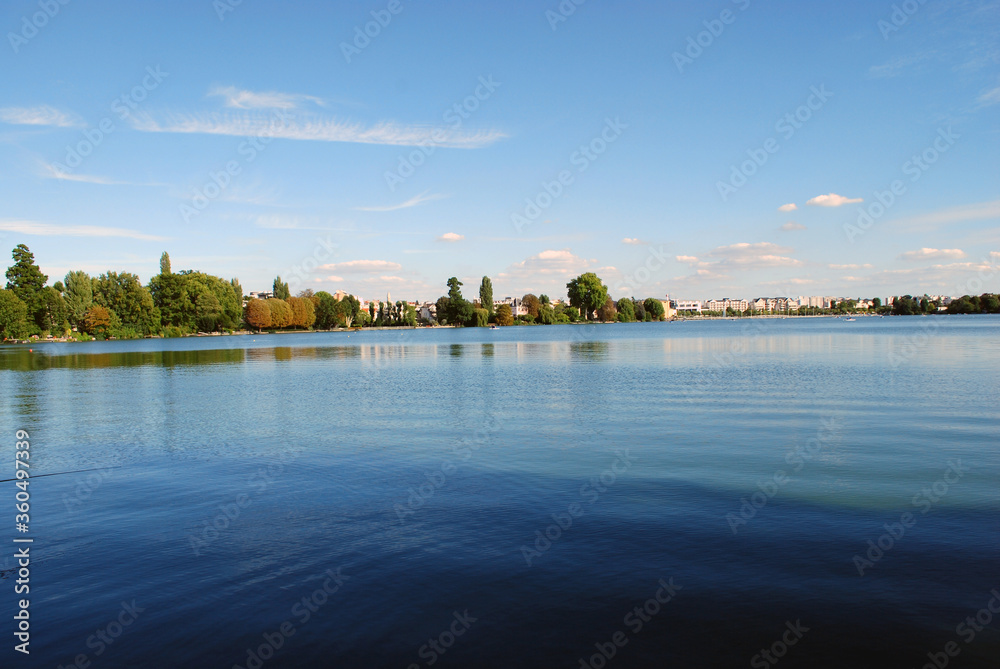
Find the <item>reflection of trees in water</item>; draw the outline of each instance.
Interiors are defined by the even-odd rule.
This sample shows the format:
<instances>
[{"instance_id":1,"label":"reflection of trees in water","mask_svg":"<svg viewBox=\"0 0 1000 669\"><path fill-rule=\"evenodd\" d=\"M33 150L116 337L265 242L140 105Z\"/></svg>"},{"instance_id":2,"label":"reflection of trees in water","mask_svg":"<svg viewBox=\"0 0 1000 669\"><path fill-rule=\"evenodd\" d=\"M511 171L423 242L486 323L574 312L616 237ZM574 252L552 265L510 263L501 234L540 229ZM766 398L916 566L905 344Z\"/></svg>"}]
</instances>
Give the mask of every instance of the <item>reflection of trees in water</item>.
<instances>
[{"instance_id":1,"label":"reflection of trees in water","mask_svg":"<svg viewBox=\"0 0 1000 669\"><path fill-rule=\"evenodd\" d=\"M50 355L37 351L29 353L27 348L0 353L0 369L19 371L31 371L49 369L84 369L149 366L159 366L166 367L192 365L207 365L245 362L249 350L239 348L187 351L158 351L122 352Z\"/></svg>"},{"instance_id":2,"label":"reflection of trees in water","mask_svg":"<svg viewBox=\"0 0 1000 669\"><path fill-rule=\"evenodd\" d=\"M595 361L600 360L604 360L610 351L608 342L602 341L583 341L581 342L570 342L570 352L572 358L582 359Z\"/></svg>"}]
</instances>

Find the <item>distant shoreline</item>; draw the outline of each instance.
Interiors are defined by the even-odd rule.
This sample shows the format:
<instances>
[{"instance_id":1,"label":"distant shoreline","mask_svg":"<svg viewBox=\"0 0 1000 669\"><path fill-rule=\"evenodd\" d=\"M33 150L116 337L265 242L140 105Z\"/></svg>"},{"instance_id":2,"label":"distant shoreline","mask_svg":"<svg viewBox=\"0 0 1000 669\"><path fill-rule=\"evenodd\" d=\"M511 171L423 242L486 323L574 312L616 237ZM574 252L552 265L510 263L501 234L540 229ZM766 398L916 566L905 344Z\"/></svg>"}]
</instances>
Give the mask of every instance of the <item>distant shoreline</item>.
<instances>
[{"instance_id":1,"label":"distant shoreline","mask_svg":"<svg viewBox=\"0 0 1000 669\"><path fill-rule=\"evenodd\" d=\"M347 334L372 331L427 330L448 329L490 329L488 328L473 328L448 325L423 325L421 326L391 326L367 327L359 329L347 328L340 328L329 330L287 330L254 332L243 330L226 333L206 333L188 334L177 337L150 336L139 339L111 339L99 340L93 339L84 341L62 338L18 340L5 340L0 345L12 345L62 343L81 343L133 341L152 339L177 339L240 336L255 336L327 333L336 334ZM675 317L661 321L649 321L666 323L675 322L780 320L792 320L822 318L841 319L846 317L855 318L874 318L895 317L891 314L880 315L868 314L824 314L798 315L767 314L751 316L703 316ZM624 323L616 321L582 321L580 322L554 324L575 326L590 325L627 325L647 322L643 321ZM522 323L504 327L548 327L537 323L531 324ZM976 315L978 314L959 314L937 313L935 314L922 314L918 316L939 316Z\"/></svg>"}]
</instances>

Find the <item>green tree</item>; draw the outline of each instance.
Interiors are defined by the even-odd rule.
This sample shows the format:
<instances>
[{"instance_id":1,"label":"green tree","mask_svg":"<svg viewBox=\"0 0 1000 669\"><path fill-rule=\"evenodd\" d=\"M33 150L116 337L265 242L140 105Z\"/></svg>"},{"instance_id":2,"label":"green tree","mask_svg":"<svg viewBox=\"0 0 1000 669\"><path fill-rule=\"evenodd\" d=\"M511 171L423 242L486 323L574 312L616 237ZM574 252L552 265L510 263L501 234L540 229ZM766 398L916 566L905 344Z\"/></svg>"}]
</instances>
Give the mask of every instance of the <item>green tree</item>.
<instances>
[{"instance_id":1,"label":"green tree","mask_svg":"<svg viewBox=\"0 0 1000 669\"><path fill-rule=\"evenodd\" d=\"M502 304L497 308L496 315L496 320L498 325L503 326L511 326L515 323L510 305L506 304Z\"/></svg>"},{"instance_id":2,"label":"green tree","mask_svg":"<svg viewBox=\"0 0 1000 669\"><path fill-rule=\"evenodd\" d=\"M622 298L616 303L617 311L617 320L624 322L632 322L636 320L635 315L634 303L631 298Z\"/></svg>"},{"instance_id":3,"label":"green tree","mask_svg":"<svg viewBox=\"0 0 1000 669\"><path fill-rule=\"evenodd\" d=\"M199 332L210 332L215 331L219 324L220 318L222 315L222 307L217 297L210 292L206 291L199 295L196 299L196 324Z\"/></svg>"},{"instance_id":4,"label":"green tree","mask_svg":"<svg viewBox=\"0 0 1000 669\"><path fill-rule=\"evenodd\" d=\"M417 323L417 314L415 306L407 304L405 307L405 312L403 315L403 324L411 327L415 327Z\"/></svg>"},{"instance_id":5,"label":"green tree","mask_svg":"<svg viewBox=\"0 0 1000 669\"><path fill-rule=\"evenodd\" d=\"M995 294L984 294L980 296L980 308L987 313L1000 313L1000 298Z\"/></svg>"},{"instance_id":6,"label":"green tree","mask_svg":"<svg viewBox=\"0 0 1000 669\"><path fill-rule=\"evenodd\" d=\"M20 243L12 250L12 257L15 263L6 270L7 283L5 288L12 291L25 304L28 314L28 324L29 330L34 331L41 329L42 313L42 293L48 278L34 262L34 257L26 245Z\"/></svg>"},{"instance_id":7,"label":"green tree","mask_svg":"<svg viewBox=\"0 0 1000 669\"><path fill-rule=\"evenodd\" d=\"M546 294L540 294L539 296L539 300L542 305L551 305L551 301L548 295Z\"/></svg>"},{"instance_id":8,"label":"green tree","mask_svg":"<svg viewBox=\"0 0 1000 669\"><path fill-rule=\"evenodd\" d=\"M274 279L273 286L274 298L282 300L286 300L291 296L288 283L282 281L280 276L278 276Z\"/></svg>"},{"instance_id":9,"label":"green tree","mask_svg":"<svg viewBox=\"0 0 1000 669\"><path fill-rule=\"evenodd\" d=\"M589 272L583 274L567 283L568 297L572 307L580 309L586 320L590 320L593 312L603 306L608 296L608 289L596 274Z\"/></svg>"},{"instance_id":10,"label":"green tree","mask_svg":"<svg viewBox=\"0 0 1000 669\"><path fill-rule=\"evenodd\" d=\"M19 339L26 336L28 331L27 312L27 307L12 290L2 289L0 293L0 339Z\"/></svg>"},{"instance_id":11,"label":"green tree","mask_svg":"<svg viewBox=\"0 0 1000 669\"><path fill-rule=\"evenodd\" d=\"M539 313L539 319L541 323L547 325L556 323L556 318L554 310L551 304L542 304Z\"/></svg>"},{"instance_id":12,"label":"green tree","mask_svg":"<svg viewBox=\"0 0 1000 669\"><path fill-rule=\"evenodd\" d=\"M484 276L479 290L481 308L485 309L491 316L494 311L492 281L488 276Z\"/></svg>"},{"instance_id":13,"label":"green tree","mask_svg":"<svg viewBox=\"0 0 1000 669\"><path fill-rule=\"evenodd\" d=\"M59 291L52 287L47 287L42 291L41 304L41 326L43 330L46 330L54 334L59 333L66 329L68 322L68 309L65 301Z\"/></svg>"},{"instance_id":14,"label":"green tree","mask_svg":"<svg viewBox=\"0 0 1000 669\"><path fill-rule=\"evenodd\" d=\"M647 320L644 302L632 298L633 307L634 319L639 322L643 322Z\"/></svg>"},{"instance_id":15,"label":"green tree","mask_svg":"<svg viewBox=\"0 0 1000 669\"><path fill-rule=\"evenodd\" d=\"M326 291L320 291L315 294L316 301L315 308L315 324L317 329L331 330L339 324L338 313L338 308L340 304L333 295Z\"/></svg>"},{"instance_id":16,"label":"green tree","mask_svg":"<svg viewBox=\"0 0 1000 669\"><path fill-rule=\"evenodd\" d=\"M160 274L150 279L149 289L154 305L160 310L161 322L164 326L178 327L189 332L195 328L197 294L193 299L189 292L189 278L183 274Z\"/></svg>"},{"instance_id":17,"label":"green tree","mask_svg":"<svg viewBox=\"0 0 1000 669\"><path fill-rule=\"evenodd\" d=\"M161 254L160 263L160 275L171 275L171 266L169 254L165 251Z\"/></svg>"},{"instance_id":18,"label":"green tree","mask_svg":"<svg viewBox=\"0 0 1000 669\"><path fill-rule=\"evenodd\" d=\"M663 321L665 317L665 311L662 302L655 298L650 297L645 299L643 303L645 313L649 315L651 320L658 321Z\"/></svg>"},{"instance_id":19,"label":"green tree","mask_svg":"<svg viewBox=\"0 0 1000 669\"><path fill-rule=\"evenodd\" d=\"M472 325L474 327L486 327L489 323L490 314L486 309L478 308L474 308L474 317Z\"/></svg>"},{"instance_id":20,"label":"green tree","mask_svg":"<svg viewBox=\"0 0 1000 669\"><path fill-rule=\"evenodd\" d=\"M154 304L149 290L140 283L138 276L127 272L118 273L110 271L93 280L94 304L104 307L117 316L124 327L135 330L138 334L150 334L158 331L160 326L160 314Z\"/></svg>"},{"instance_id":21,"label":"green tree","mask_svg":"<svg viewBox=\"0 0 1000 669\"><path fill-rule=\"evenodd\" d=\"M530 315L536 319L539 317L540 311L542 304L538 297L530 293L524 295L522 298L522 305L526 310L528 315Z\"/></svg>"},{"instance_id":22,"label":"green tree","mask_svg":"<svg viewBox=\"0 0 1000 669\"><path fill-rule=\"evenodd\" d=\"M880 309L882 305L882 301L879 297L875 297L872 301L872 308L876 310Z\"/></svg>"},{"instance_id":23,"label":"green tree","mask_svg":"<svg viewBox=\"0 0 1000 669\"><path fill-rule=\"evenodd\" d=\"M448 316L450 308L450 299L446 296L440 296L435 304L435 318L439 324L444 324L448 322Z\"/></svg>"},{"instance_id":24,"label":"green tree","mask_svg":"<svg viewBox=\"0 0 1000 669\"><path fill-rule=\"evenodd\" d=\"M462 296L461 290L462 282L455 277L450 277L447 282L449 288L448 301L447 322L452 325L464 325L470 322L474 317L474 306Z\"/></svg>"},{"instance_id":25,"label":"green tree","mask_svg":"<svg viewBox=\"0 0 1000 669\"><path fill-rule=\"evenodd\" d=\"M70 271L65 278L64 299L67 305L69 322L74 326L78 326L82 323L85 313L93 303L93 286L91 277L82 271Z\"/></svg>"}]
</instances>

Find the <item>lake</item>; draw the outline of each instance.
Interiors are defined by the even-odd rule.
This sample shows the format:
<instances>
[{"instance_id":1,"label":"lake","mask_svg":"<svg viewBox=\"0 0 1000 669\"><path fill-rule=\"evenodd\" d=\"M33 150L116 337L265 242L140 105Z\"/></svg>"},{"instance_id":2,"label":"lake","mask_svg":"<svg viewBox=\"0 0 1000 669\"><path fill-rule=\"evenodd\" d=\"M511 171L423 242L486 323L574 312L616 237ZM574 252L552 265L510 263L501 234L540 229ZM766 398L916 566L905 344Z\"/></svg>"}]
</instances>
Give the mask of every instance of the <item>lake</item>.
<instances>
[{"instance_id":1,"label":"lake","mask_svg":"<svg viewBox=\"0 0 1000 669\"><path fill-rule=\"evenodd\" d=\"M20 536L8 517L2 562L4 666L185 667L770 667L920 667L942 657L953 667L997 666L1000 645L1000 316L836 319L818 318L267 335L0 347L4 479L14 478L15 430L30 433L31 530ZM14 652L15 564L12 540L30 535L30 658ZM0 484L12 517L15 482Z\"/></svg>"}]
</instances>

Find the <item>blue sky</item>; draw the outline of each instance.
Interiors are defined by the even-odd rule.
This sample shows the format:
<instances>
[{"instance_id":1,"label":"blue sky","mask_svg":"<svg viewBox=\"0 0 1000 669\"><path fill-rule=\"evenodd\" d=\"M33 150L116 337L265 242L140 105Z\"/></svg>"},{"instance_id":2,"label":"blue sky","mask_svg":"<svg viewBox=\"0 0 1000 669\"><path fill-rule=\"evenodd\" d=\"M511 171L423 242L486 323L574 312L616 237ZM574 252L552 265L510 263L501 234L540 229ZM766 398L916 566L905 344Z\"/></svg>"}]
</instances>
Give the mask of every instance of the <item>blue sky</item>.
<instances>
[{"instance_id":1,"label":"blue sky","mask_svg":"<svg viewBox=\"0 0 1000 669\"><path fill-rule=\"evenodd\" d=\"M0 203L0 245L28 244L52 282L74 269L132 271L148 282L166 249L175 270L197 269L241 281L246 291L266 289L279 273L297 289L344 289L366 298L436 299L454 274L473 296L484 273L493 277L495 295L565 294L565 281L585 271L597 271L616 296L701 298L773 295L884 296L903 293L957 294L1000 289L1000 1L807 3L718 0L704 3L622 2L302 2L206 0L167 3L16 0L0 9Z\"/></svg>"}]
</instances>

